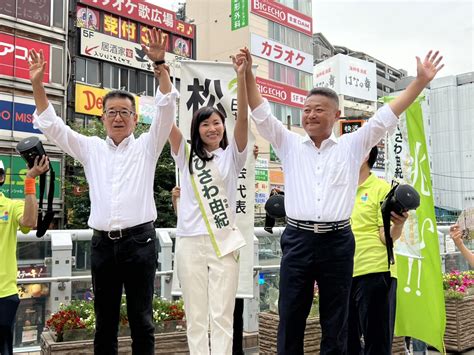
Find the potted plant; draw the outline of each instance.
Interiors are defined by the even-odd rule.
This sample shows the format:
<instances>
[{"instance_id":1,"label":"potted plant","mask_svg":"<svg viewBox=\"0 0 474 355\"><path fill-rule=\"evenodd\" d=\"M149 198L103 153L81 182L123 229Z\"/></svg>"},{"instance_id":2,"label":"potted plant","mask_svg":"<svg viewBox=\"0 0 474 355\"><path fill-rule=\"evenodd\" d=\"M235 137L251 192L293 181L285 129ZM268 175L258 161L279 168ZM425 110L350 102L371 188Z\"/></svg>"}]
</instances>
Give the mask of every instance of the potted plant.
<instances>
[{"instance_id":1,"label":"potted plant","mask_svg":"<svg viewBox=\"0 0 474 355\"><path fill-rule=\"evenodd\" d=\"M474 347L474 271L470 271L460 272L456 270L443 275L443 286L445 293L446 317L446 326L444 342L447 350L460 352Z\"/></svg>"}]
</instances>

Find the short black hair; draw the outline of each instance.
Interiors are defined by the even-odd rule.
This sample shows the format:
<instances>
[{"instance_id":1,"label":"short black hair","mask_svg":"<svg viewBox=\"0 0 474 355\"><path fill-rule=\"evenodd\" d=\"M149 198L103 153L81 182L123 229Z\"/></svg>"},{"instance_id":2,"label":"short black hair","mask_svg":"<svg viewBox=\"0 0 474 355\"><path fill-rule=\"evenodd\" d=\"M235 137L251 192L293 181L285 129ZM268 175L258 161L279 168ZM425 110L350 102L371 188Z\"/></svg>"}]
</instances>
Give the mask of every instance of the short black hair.
<instances>
[{"instance_id":1,"label":"short black hair","mask_svg":"<svg viewBox=\"0 0 474 355\"><path fill-rule=\"evenodd\" d=\"M336 103L336 106L338 109L339 105L339 98L337 94L334 90L325 87L321 87L319 88L314 88L309 91L307 97L308 99L310 96L317 95L324 96L331 99Z\"/></svg>"},{"instance_id":2,"label":"short black hair","mask_svg":"<svg viewBox=\"0 0 474 355\"><path fill-rule=\"evenodd\" d=\"M378 148L377 146L373 146L369 154L369 157L367 161L369 168L372 169L377 159L378 152Z\"/></svg>"},{"instance_id":3,"label":"short black hair","mask_svg":"<svg viewBox=\"0 0 474 355\"><path fill-rule=\"evenodd\" d=\"M124 98L129 99L132 105L132 108L135 113L136 111L135 98L130 92L123 90L113 90L109 92L103 97L103 101L102 105L105 112L105 110L107 101L112 98Z\"/></svg>"}]
</instances>

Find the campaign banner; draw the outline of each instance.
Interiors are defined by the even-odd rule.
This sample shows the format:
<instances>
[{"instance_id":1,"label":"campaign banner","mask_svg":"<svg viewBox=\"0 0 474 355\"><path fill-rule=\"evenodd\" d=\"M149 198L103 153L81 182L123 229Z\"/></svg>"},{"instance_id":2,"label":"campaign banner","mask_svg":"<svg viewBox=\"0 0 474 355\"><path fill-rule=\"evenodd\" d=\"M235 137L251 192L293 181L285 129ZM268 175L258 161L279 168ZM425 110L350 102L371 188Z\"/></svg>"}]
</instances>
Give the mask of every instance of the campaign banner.
<instances>
[{"instance_id":1,"label":"campaign banner","mask_svg":"<svg viewBox=\"0 0 474 355\"><path fill-rule=\"evenodd\" d=\"M401 236L395 244L396 262L398 279L395 334L399 336L410 336L423 341L433 346L440 352L444 351L443 341L446 323L443 284L438 236L431 179L430 166L423 121L423 116L420 102L424 99L419 97L400 117L396 132L387 141L386 177L389 181L393 180L412 185L420 195L420 206L414 211L410 211L410 215L406 222ZM393 97L386 97L384 102L389 102Z\"/></svg>"},{"instance_id":2,"label":"campaign banner","mask_svg":"<svg viewBox=\"0 0 474 355\"><path fill-rule=\"evenodd\" d=\"M120 16L162 29L194 39L195 37L195 26L177 19L175 12L152 4L143 0L126 1L122 0L80 0L80 3Z\"/></svg>"},{"instance_id":3,"label":"campaign banner","mask_svg":"<svg viewBox=\"0 0 474 355\"><path fill-rule=\"evenodd\" d=\"M182 61L181 75L180 108L179 126L185 138L189 140L191 120L193 113L202 106L213 106L220 110L227 119L225 120L228 136L232 136L235 124L235 118L237 107L237 81L236 74L230 63ZM240 249L240 271L238 297L253 298L253 238L255 190L255 161L252 150L254 139L249 128L248 157L245 166L239 174L236 198L236 223L246 240L246 245Z\"/></svg>"},{"instance_id":4,"label":"campaign banner","mask_svg":"<svg viewBox=\"0 0 474 355\"><path fill-rule=\"evenodd\" d=\"M0 75L6 75L11 77L25 79L29 80L29 69L28 58L30 49L34 49L38 52L42 50L47 63L44 75L43 82L48 84L50 81L50 45L46 43L31 40L4 33L0 33Z\"/></svg>"},{"instance_id":5,"label":"campaign banner","mask_svg":"<svg viewBox=\"0 0 474 355\"><path fill-rule=\"evenodd\" d=\"M257 15L290 28L312 37L312 18L291 8L285 6L274 0L250 0L251 6L251 12Z\"/></svg>"},{"instance_id":6,"label":"campaign banner","mask_svg":"<svg viewBox=\"0 0 474 355\"><path fill-rule=\"evenodd\" d=\"M303 108L308 92L299 88L294 87L277 82L262 78L256 76L256 81L258 89L262 96L266 98L270 101L282 104L299 108Z\"/></svg>"},{"instance_id":7,"label":"campaign banner","mask_svg":"<svg viewBox=\"0 0 474 355\"><path fill-rule=\"evenodd\" d=\"M251 33L251 54L259 57L291 67L308 73L313 74L313 55L285 45L267 38L265 38L254 33Z\"/></svg>"}]
</instances>

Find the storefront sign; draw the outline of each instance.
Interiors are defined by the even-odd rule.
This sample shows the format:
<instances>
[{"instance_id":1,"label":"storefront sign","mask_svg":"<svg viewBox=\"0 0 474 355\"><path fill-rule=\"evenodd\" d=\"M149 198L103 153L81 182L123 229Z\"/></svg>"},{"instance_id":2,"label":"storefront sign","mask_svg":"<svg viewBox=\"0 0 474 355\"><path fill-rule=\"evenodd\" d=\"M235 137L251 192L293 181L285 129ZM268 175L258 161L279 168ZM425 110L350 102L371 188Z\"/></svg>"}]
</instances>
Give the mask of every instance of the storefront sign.
<instances>
[{"instance_id":1,"label":"storefront sign","mask_svg":"<svg viewBox=\"0 0 474 355\"><path fill-rule=\"evenodd\" d=\"M314 87L327 87L333 90L338 94L373 101L377 101L376 64L341 54L339 54L320 63L314 67Z\"/></svg>"},{"instance_id":2,"label":"storefront sign","mask_svg":"<svg viewBox=\"0 0 474 355\"><path fill-rule=\"evenodd\" d=\"M260 36L251 32L251 53L256 56L275 62L312 74L313 72L313 55L308 53L303 52L280 43Z\"/></svg>"},{"instance_id":3,"label":"storefront sign","mask_svg":"<svg viewBox=\"0 0 474 355\"><path fill-rule=\"evenodd\" d=\"M26 163L20 156L0 155L0 157L5 167L5 181L4 185L0 187L0 191L7 197L15 199L24 199L24 181L26 177L27 169ZM50 158L51 164L56 174L54 186L55 184L54 199L61 199L61 164L58 158ZM39 179L37 179L36 184L37 198L39 195Z\"/></svg>"},{"instance_id":4,"label":"storefront sign","mask_svg":"<svg viewBox=\"0 0 474 355\"><path fill-rule=\"evenodd\" d=\"M75 103L75 110L77 113L81 113L89 115L101 116L103 112L103 104L102 106L103 98L108 91L109 90L78 84L76 84Z\"/></svg>"},{"instance_id":5,"label":"storefront sign","mask_svg":"<svg viewBox=\"0 0 474 355\"><path fill-rule=\"evenodd\" d=\"M131 67L142 70L153 72L153 65L142 49L140 44L106 35L99 32L92 31L85 29L81 29L81 41L80 50L81 54L89 57ZM187 58L165 52L165 59L171 67L171 75L180 78L180 66L178 62L182 60L187 60Z\"/></svg>"},{"instance_id":6,"label":"storefront sign","mask_svg":"<svg viewBox=\"0 0 474 355\"><path fill-rule=\"evenodd\" d=\"M232 31L248 26L248 0L231 0L231 29Z\"/></svg>"},{"instance_id":7,"label":"storefront sign","mask_svg":"<svg viewBox=\"0 0 474 355\"><path fill-rule=\"evenodd\" d=\"M303 33L309 36L312 36L312 21L311 17L296 11L273 0L250 0L251 4L251 12L257 15L282 25Z\"/></svg>"},{"instance_id":8,"label":"storefront sign","mask_svg":"<svg viewBox=\"0 0 474 355\"><path fill-rule=\"evenodd\" d=\"M348 119L350 120L340 120L340 132L341 136L343 134L350 133L355 131L362 126L364 121L362 120L352 120Z\"/></svg>"},{"instance_id":9,"label":"storefront sign","mask_svg":"<svg viewBox=\"0 0 474 355\"><path fill-rule=\"evenodd\" d=\"M255 169L255 180L258 181L264 181L268 182L268 169Z\"/></svg>"},{"instance_id":10,"label":"storefront sign","mask_svg":"<svg viewBox=\"0 0 474 355\"><path fill-rule=\"evenodd\" d=\"M87 5L100 9L106 12L125 17L130 19L136 21L172 32L190 38L194 38L195 34L195 26L191 24L181 21L176 18L176 13L170 10L148 3L143 0L126 1L122 0L80 0L81 3Z\"/></svg>"},{"instance_id":11,"label":"storefront sign","mask_svg":"<svg viewBox=\"0 0 474 355\"><path fill-rule=\"evenodd\" d=\"M47 64L44 75L43 83L49 83L50 61L50 45L45 43L30 40L4 33L0 33L0 75L6 75L12 77L20 78L29 80L29 74L28 53L30 49L34 49L38 52L42 49Z\"/></svg>"},{"instance_id":12,"label":"storefront sign","mask_svg":"<svg viewBox=\"0 0 474 355\"><path fill-rule=\"evenodd\" d=\"M269 176L271 184L279 184L283 185L284 183L284 175L282 171L274 170L270 170L270 172Z\"/></svg>"},{"instance_id":13,"label":"storefront sign","mask_svg":"<svg viewBox=\"0 0 474 355\"><path fill-rule=\"evenodd\" d=\"M0 94L0 130L32 133L37 134L42 134L39 130L33 128L33 112L35 111L36 107L33 99L19 97L15 97L15 102L12 101L11 95L5 94L6 95Z\"/></svg>"},{"instance_id":14,"label":"storefront sign","mask_svg":"<svg viewBox=\"0 0 474 355\"><path fill-rule=\"evenodd\" d=\"M256 77L256 81L258 89L262 96L266 98L270 101L282 104L299 108L303 108L305 100L307 95L307 91L294 87L258 77Z\"/></svg>"}]
</instances>

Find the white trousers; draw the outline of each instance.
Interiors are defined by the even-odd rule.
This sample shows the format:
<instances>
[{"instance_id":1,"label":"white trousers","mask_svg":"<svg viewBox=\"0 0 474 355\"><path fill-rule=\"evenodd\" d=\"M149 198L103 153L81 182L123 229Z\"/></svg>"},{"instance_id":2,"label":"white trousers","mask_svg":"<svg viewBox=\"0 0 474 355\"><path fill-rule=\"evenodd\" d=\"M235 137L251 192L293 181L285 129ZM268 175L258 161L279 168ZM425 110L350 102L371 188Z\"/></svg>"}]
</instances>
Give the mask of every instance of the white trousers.
<instances>
[{"instance_id":1,"label":"white trousers","mask_svg":"<svg viewBox=\"0 0 474 355\"><path fill-rule=\"evenodd\" d=\"M178 275L183 295L187 326L187 336L189 348L191 355L209 355L209 345L208 332L210 319L211 341L211 355L223 355L232 354L233 322L233 315L238 284L239 270L239 264L232 253L221 258L217 257L208 235L189 237L180 237L177 245L176 258Z\"/></svg>"}]
</instances>

